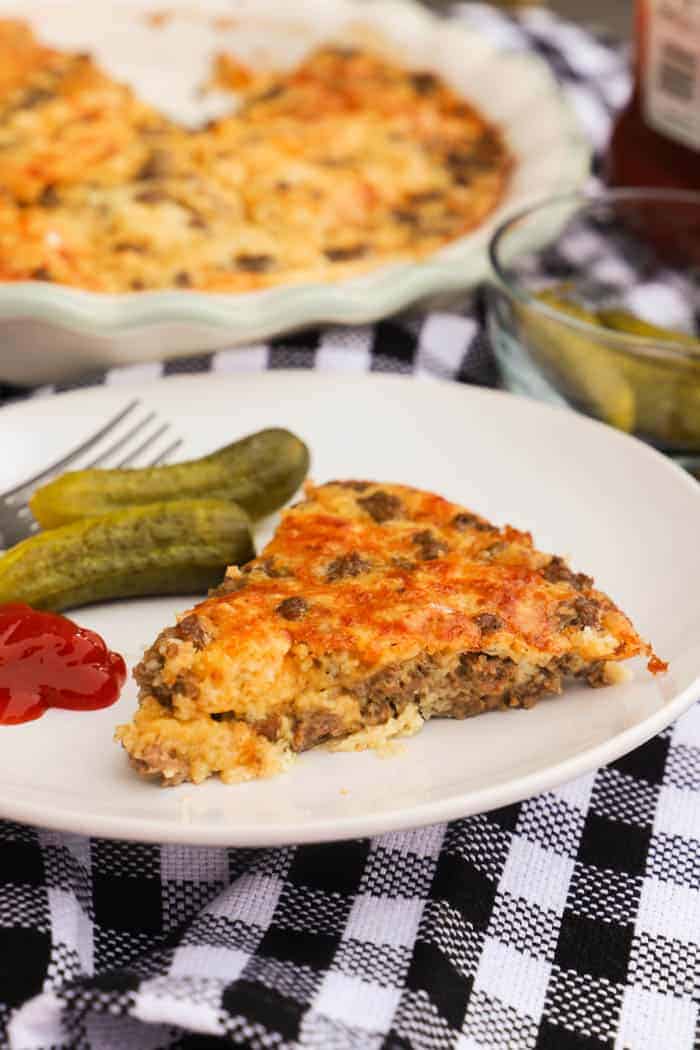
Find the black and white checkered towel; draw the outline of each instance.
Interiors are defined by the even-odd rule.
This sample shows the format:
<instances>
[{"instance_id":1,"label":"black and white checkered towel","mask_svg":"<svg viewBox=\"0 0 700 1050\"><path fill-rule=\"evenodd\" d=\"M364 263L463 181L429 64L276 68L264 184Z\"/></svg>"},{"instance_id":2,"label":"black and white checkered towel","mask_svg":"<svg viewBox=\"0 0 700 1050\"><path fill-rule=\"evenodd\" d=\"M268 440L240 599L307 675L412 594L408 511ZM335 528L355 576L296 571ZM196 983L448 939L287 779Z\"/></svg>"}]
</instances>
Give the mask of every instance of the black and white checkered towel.
<instances>
[{"instance_id":1,"label":"black and white checkered towel","mask_svg":"<svg viewBox=\"0 0 700 1050\"><path fill-rule=\"evenodd\" d=\"M683 719L630 755L598 771L530 801L454 823L348 843L270 850L229 850L91 840L0 822L0 1046L20 1050L207 1050L224 1047L326 1050L688 1050L700 1044L700 704ZM495 382L495 372L480 332L478 310L356 330L335 329L176 363L119 370L90 381L114 384L184 371L288 367L416 372L474 382ZM506 46L535 48L551 62L599 150L605 143L612 111L628 90L624 62L607 44L536 9L517 22L483 5L458 10Z\"/></svg>"}]
</instances>

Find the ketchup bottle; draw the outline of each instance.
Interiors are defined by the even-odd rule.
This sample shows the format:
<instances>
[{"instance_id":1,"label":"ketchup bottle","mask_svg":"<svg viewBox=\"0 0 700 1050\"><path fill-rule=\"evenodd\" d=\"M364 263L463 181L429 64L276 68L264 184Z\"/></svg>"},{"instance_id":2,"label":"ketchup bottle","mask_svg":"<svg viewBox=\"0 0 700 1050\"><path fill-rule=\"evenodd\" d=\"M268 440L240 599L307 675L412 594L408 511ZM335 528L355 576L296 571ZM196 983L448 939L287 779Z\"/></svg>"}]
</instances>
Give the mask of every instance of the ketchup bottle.
<instances>
[{"instance_id":1,"label":"ketchup bottle","mask_svg":"<svg viewBox=\"0 0 700 1050\"><path fill-rule=\"evenodd\" d=\"M700 2L696 0L636 0L636 53L634 90L630 102L619 118L612 134L607 161L607 177L611 185L621 187L660 187L700 191Z\"/></svg>"}]
</instances>

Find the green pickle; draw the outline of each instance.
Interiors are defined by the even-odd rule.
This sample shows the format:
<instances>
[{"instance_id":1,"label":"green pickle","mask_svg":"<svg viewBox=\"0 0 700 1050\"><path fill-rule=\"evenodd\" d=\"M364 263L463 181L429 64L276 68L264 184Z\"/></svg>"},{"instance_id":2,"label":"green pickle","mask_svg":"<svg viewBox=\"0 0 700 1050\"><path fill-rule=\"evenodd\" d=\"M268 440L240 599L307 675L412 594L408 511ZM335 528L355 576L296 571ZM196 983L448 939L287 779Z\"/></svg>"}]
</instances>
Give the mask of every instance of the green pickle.
<instances>
[{"instance_id":1,"label":"green pickle","mask_svg":"<svg viewBox=\"0 0 700 1050\"><path fill-rule=\"evenodd\" d=\"M692 356L638 355L620 354L628 379L634 388L637 400L638 432L660 445L682 449L700 446L700 341L687 334L649 323L621 308L609 308L598 311L598 321L613 331L650 340L658 340L662 344L672 342L699 354L695 361Z\"/></svg>"},{"instance_id":2,"label":"green pickle","mask_svg":"<svg viewBox=\"0 0 700 1050\"><path fill-rule=\"evenodd\" d=\"M700 351L700 342L689 335L650 324L621 308L606 308L595 312L567 299L567 285L559 285L537 294L536 298L560 312L599 328L601 338L567 329L554 319L541 316L525 307L520 312L522 331L531 353L550 380L568 399L604 421L622 430L636 433L665 448L689 449L700 447L700 358L663 355L661 346L658 354L632 353L608 340L608 335L625 334L666 343L672 340L691 351Z\"/></svg>"},{"instance_id":3,"label":"green pickle","mask_svg":"<svg viewBox=\"0 0 700 1050\"><path fill-rule=\"evenodd\" d=\"M203 593L220 582L228 564L242 564L255 556L247 514L231 501L211 499L186 499L128 508L65 525L24 540L0 557L0 603L24 602L38 609L59 611L109 599L153 595Z\"/></svg>"},{"instance_id":4,"label":"green pickle","mask_svg":"<svg viewBox=\"0 0 700 1050\"><path fill-rule=\"evenodd\" d=\"M608 348L587 335L566 327L556 319L543 316L525 307L520 314L524 337L532 354L550 379L568 398L607 423L627 432L634 431L636 420L636 406L634 392L618 362ZM596 316L579 305L566 300L552 290L537 293L538 300L571 317L593 325L597 324Z\"/></svg>"},{"instance_id":5,"label":"green pickle","mask_svg":"<svg viewBox=\"0 0 700 1050\"><path fill-rule=\"evenodd\" d=\"M37 490L29 503L35 518L43 528L50 529L83 519L108 514L123 508L163 501L201 498L232 501L240 506L254 519L277 510L297 489L308 471L309 455L306 445L295 435L281 428L269 428L251 435L201 458L171 465L137 469L91 469L67 473Z\"/></svg>"},{"instance_id":6,"label":"green pickle","mask_svg":"<svg viewBox=\"0 0 700 1050\"><path fill-rule=\"evenodd\" d=\"M672 341L687 347L700 351L700 341L692 336L670 329L652 324L641 319L621 308L608 308L597 311L596 316L599 322L605 326L630 335L648 339L658 339L665 342Z\"/></svg>"}]
</instances>

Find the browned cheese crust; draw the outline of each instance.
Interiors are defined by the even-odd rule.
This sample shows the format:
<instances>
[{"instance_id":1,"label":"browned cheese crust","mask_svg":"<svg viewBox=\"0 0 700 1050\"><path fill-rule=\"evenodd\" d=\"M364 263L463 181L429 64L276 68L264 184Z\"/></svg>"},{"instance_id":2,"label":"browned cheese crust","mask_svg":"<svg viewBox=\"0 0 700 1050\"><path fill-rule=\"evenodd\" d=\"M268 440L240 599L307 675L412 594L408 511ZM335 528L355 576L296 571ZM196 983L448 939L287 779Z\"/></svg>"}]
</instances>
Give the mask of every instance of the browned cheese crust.
<instances>
[{"instance_id":1,"label":"browned cheese crust","mask_svg":"<svg viewBox=\"0 0 700 1050\"><path fill-rule=\"evenodd\" d=\"M338 280L394 261L420 259L478 226L503 197L512 161L499 131L433 74L407 69L367 51L327 47L308 56L298 67L281 75L252 75L222 56L217 65L218 78L239 94L237 112L196 133L177 127L101 71L87 55L65 53L40 45L22 23L0 20L0 281L43 280L105 292L176 288L236 292L298 282Z\"/></svg>"},{"instance_id":2,"label":"browned cheese crust","mask_svg":"<svg viewBox=\"0 0 700 1050\"><path fill-rule=\"evenodd\" d=\"M438 496L404 486L347 480L306 489L306 499L284 513L278 532L259 557L242 569L231 568L219 590L162 633L134 671L141 690L135 720L117 731L137 770L169 784L219 774L227 783L267 775L286 767L294 753L330 740L347 749L381 745L393 736L414 732L431 716L462 718L500 707L529 707L543 695L559 693L567 676L581 677L594 687L610 681L618 662L650 651L622 612L585 575L573 572L563 559L535 550L530 535L506 526L499 529L473 513Z\"/></svg>"}]
</instances>

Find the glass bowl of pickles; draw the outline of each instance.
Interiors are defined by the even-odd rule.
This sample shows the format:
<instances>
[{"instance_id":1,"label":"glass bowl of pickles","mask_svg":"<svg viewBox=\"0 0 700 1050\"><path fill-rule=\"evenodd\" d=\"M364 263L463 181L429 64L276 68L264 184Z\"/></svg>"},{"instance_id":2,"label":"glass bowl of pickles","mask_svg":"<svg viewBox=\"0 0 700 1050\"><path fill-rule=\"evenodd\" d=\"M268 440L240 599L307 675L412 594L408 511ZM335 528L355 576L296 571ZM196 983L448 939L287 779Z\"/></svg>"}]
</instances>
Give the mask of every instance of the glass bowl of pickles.
<instances>
[{"instance_id":1,"label":"glass bowl of pickles","mask_svg":"<svg viewBox=\"0 0 700 1050\"><path fill-rule=\"evenodd\" d=\"M514 392L574 408L645 440L694 469L700 468L700 194L681 191L632 189L589 195L570 195L548 200L515 215L497 229L489 246L494 279L488 289L488 329L505 386Z\"/></svg>"}]
</instances>

